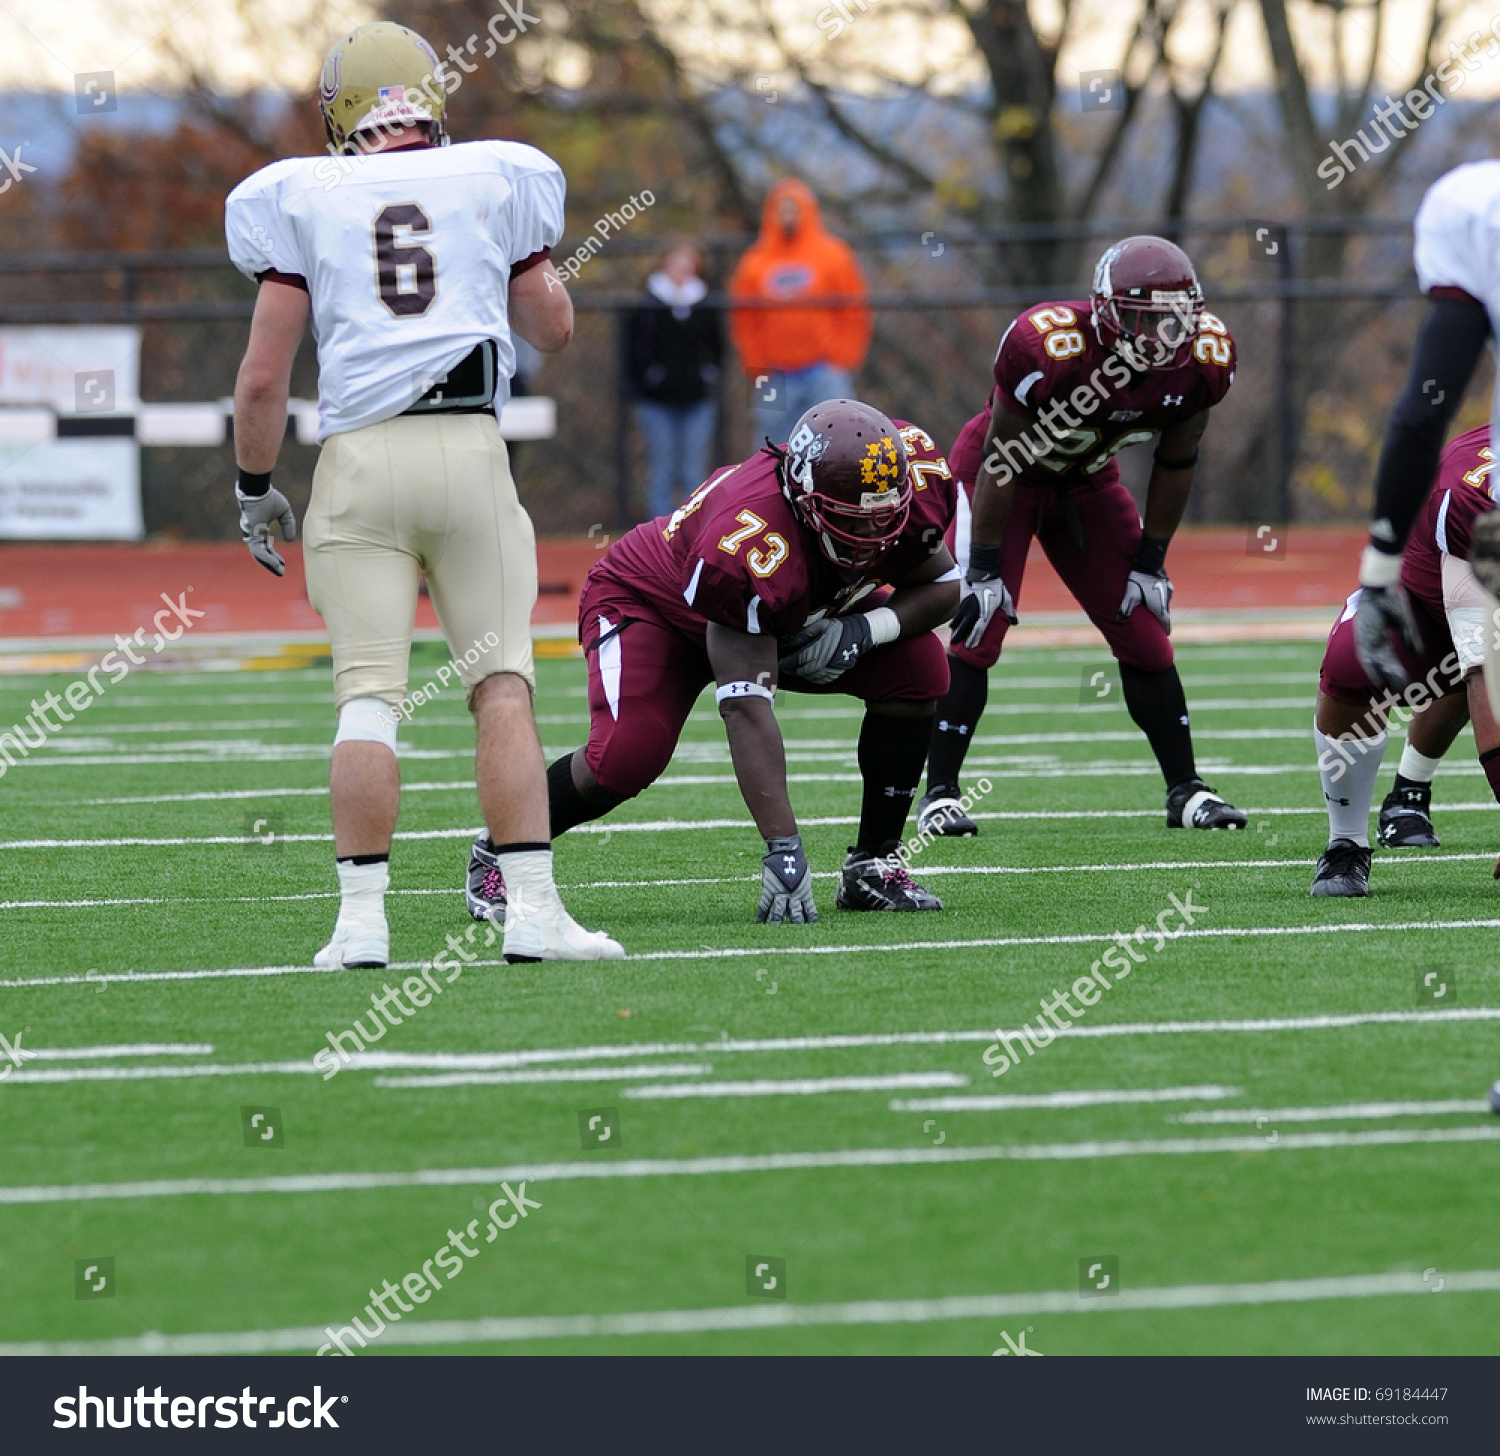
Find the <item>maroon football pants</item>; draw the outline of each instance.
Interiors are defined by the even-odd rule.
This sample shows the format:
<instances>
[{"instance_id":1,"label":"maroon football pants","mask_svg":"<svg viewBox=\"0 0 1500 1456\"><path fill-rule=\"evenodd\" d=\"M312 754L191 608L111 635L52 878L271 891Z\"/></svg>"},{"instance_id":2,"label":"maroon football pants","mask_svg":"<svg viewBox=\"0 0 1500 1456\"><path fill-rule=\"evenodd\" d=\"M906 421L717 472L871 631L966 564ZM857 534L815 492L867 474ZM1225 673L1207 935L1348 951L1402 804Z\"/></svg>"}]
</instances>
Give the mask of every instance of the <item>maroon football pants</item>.
<instances>
[{"instance_id":1,"label":"maroon football pants","mask_svg":"<svg viewBox=\"0 0 1500 1456\"><path fill-rule=\"evenodd\" d=\"M673 626L619 585L590 579L580 601L580 638L587 658L590 729L584 758L598 784L611 793L631 798L649 786L668 766L685 722L704 687L715 680L705 647ZM796 692L845 694L870 703L934 701L947 693L949 678L944 648L932 632L876 648L829 686L817 686L786 676L780 687Z\"/></svg>"},{"instance_id":2,"label":"maroon football pants","mask_svg":"<svg viewBox=\"0 0 1500 1456\"><path fill-rule=\"evenodd\" d=\"M1150 673L1167 670L1174 661L1170 640L1158 620L1141 605L1124 621L1116 620L1143 530L1135 502L1119 479L1118 466L1112 460L1093 475L1067 489L1085 540L1081 548L1074 536L1062 490L1016 481L1011 509L1001 540L1001 577L1019 611L1027 557L1032 539L1039 540L1052 566L1105 638L1115 659ZM985 670L998 660L1009 623L997 613L977 648L951 645L953 657Z\"/></svg>"}]
</instances>

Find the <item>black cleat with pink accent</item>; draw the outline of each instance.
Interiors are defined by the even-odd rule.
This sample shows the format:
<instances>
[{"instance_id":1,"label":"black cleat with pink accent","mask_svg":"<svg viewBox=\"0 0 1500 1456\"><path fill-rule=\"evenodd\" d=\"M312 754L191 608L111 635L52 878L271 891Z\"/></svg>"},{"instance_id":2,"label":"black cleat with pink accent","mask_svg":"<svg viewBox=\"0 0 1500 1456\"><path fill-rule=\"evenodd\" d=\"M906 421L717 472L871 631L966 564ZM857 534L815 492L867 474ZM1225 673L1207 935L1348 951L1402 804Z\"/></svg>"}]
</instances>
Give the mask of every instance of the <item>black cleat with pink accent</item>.
<instances>
[{"instance_id":1,"label":"black cleat with pink accent","mask_svg":"<svg viewBox=\"0 0 1500 1456\"><path fill-rule=\"evenodd\" d=\"M838 909L867 911L919 911L942 910L942 902L912 879L899 857L893 854L889 856L862 855L851 848L843 864L836 899Z\"/></svg>"},{"instance_id":2,"label":"black cleat with pink accent","mask_svg":"<svg viewBox=\"0 0 1500 1456\"><path fill-rule=\"evenodd\" d=\"M481 831L474 842L468 867L465 894L466 905L473 919L503 926L506 920L507 892L498 857L490 847L491 842L486 832Z\"/></svg>"}]
</instances>

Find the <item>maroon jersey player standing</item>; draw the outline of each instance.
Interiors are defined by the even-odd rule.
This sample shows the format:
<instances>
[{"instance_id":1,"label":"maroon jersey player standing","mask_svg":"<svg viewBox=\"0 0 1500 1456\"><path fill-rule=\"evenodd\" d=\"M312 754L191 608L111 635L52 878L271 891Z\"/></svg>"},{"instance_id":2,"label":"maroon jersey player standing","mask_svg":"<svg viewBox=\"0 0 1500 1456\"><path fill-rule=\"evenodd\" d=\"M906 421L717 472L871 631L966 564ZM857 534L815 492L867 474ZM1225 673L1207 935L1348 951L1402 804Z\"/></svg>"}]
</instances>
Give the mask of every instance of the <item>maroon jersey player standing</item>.
<instances>
[{"instance_id":1,"label":"maroon jersey player standing","mask_svg":"<svg viewBox=\"0 0 1500 1456\"><path fill-rule=\"evenodd\" d=\"M954 620L949 656L952 686L938 709L926 794L919 807L920 828L949 835L975 834L978 828L958 804L960 769L987 700L987 677L1014 616L1031 539L1039 539L1047 556L1118 659L1126 708L1149 740L1166 781L1168 827L1242 828L1247 820L1197 777L1186 703L1169 639L1172 586L1164 570L1165 553L1184 511L1209 410L1223 398L1234 378L1235 350L1225 324L1203 309L1202 293L1188 255L1164 238L1127 237L1104 252L1095 271L1092 299L1045 304L1025 311L1007 330L996 353L991 407L967 423L950 457L968 499L960 498L954 555L967 556L964 597ZM1117 471L1116 451L1159 435L1143 522Z\"/></svg>"},{"instance_id":2,"label":"maroon jersey player standing","mask_svg":"<svg viewBox=\"0 0 1500 1456\"><path fill-rule=\"evenodd\" d=\"M1494 458L1487 425L1456 438L1443 451L1436 486L1426 497L1406 542L1398 577L1421 641L1419 650L1400 638L1389 645L1409 686L1400 694L1389 689L1359 660L1356 621L1365 588L1354 591L1331 632L1321 668L1314 735L1329 822L1329 843L1318 863L1311 892L1315 896L1362 896L1367 894L1371 860L1368 826L1376 778L1386 746L1388 712L1402 702L1414 709L1394 787L1381 806L1378 839L1387 848L1438 845L1430 817L1431 784L1438 763L1472 714L1476 747L1493 791L1500 800L1500 728L1493 717L1482 677L1486 610L1484 593L1468 562L1477 519L1494 509Z\"/></svg>"},{"instance_id":3,"label":"maroon jersey player standing","mask_svg":"<svg viewBox=\"0 0 1500 1456\"><path fill-rule=\"evenodd\" d=\"M548 771L553 837L639 794L664 771L701 689L713 682L741 792L766 843L758 921L816 921L809 869L789 799L783 745L772 705L777 688L852 694L867 705L857 751L864 784L859 834L842 867L836 904L854 910L937 910L942 903L911 880L896 852L922 774L936 703L949 686L943 646L932 630L950 618L959 599L958 571L944 541L957 491L943 455L921 428L896 425L867 404L839 399L815 406L799 418L784 449L770 445L739 465L718 472L675 512L638 526L615 544L589 573L580 600L579 630L589 672L590 735L586 746L557 760ZM501 912L504 893L493 851L481 835L471 860L467 904L477 919Z\"/></svg>"}]
</instances>

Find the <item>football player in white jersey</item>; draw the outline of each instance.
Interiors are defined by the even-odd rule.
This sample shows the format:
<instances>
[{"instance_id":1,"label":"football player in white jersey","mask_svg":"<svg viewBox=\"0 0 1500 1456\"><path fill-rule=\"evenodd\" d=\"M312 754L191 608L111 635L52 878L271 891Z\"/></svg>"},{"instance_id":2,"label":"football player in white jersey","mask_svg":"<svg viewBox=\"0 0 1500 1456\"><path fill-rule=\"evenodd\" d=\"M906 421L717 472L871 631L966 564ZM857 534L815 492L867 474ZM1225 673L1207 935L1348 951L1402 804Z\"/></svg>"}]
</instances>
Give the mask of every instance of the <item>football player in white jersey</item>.
<instances>
[{"instance_id":1,"label":"football player in white jersey","mask_svg":"<svg viewBox=\"0 0 1500 1456\"><path fill-rule=\"evenodd\" d=\"M1447 430L1457 412L1500 309L1500 159L1459 166L1439 179L1427 190L1414 221L1414 261L1420 285L1431 301L1417 337L1406 384L1389 421L1377 470L1370 541L1361 558L1359 599L1353 624L1359 663L1374 682L1394 690L1407 686L1407 675L1396 649L1399 642L1413 657L1421 654L1420 635L1407 597L1399 582L1402 553L1409 531L1435 480ZM1500 588L1500 522L1486 518L1484 530L1476 530L1470 562L1476 576L1492 595ZM1496 655L1495 633L1486 633L1486 680L1492 703L1500 709L1500 679L1489 659ZM1500 438L1500 389L1491 409L1493 438Z\"/></svg>"},{"instance_id":2,"label":"football player in white jersey","mask_svg":"<svg viewBox=\"0 0 1500 1456\"><path fill-rule=\"evenodd\" d=\"M249 339L235 390L235 444L242 534L256 560L280 577L286 567L271 538L273 522L290 541L297 530L291 507L269 479L285 429L290 367L309 319L318 343L320 455L307 516L304 555L309 598L330 629L338 716L330 780L341 907L331 940L313 959L320 969L386 965L390 951L384 900L399 795L395 729L406 688L412 625L422 572L477 722L476 778L495 873L508 887L503 951L507 961L614 959L624 955L617 941L580 927L565 910L554 886L544 766L531 706L534 680L530 627L538 579L532 525L516 494L497 420L515 361L512 331L546 353L562 349L572 335L572 302L547 257L563 228L564 179L555 161L531 147L497 140L449 146L443 129L446 95L457 83L425 40L404 26L382 22L359 26L333 46L323 66L318 102L334 156L281 160L248 177L227 198L226 233L233 263L260 284Z\"/></svg>"}]
</instances>

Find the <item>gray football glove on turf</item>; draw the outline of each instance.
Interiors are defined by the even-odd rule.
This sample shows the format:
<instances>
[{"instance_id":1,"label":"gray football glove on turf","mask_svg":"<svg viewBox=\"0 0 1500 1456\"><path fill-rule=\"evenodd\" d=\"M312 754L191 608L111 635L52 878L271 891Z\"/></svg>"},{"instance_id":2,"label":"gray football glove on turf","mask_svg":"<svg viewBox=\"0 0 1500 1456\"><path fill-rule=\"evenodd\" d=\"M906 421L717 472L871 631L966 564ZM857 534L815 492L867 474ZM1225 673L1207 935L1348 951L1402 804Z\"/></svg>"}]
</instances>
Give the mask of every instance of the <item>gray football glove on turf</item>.
<instances>
[{"instance_id":1,"label":"gray football glove on turf","mask_svg":"<svg viewBox=\"0 0 1500 1456\"><path fill-rule=\"evenodd\" d=\"M245 495L236 483L235 495L240 507L240 533L255 560L279 577L285 575L285 561L274 547L271 527L273 522L279 522L284 540L290 543L296 539L297 527L294 512L287 498L273 486L260 496Z\"/></svg>"},{"instance_id":2,"label":"gray football glove on turf","mask_svg":"<svg viewBox=\"0 0 1500 1456\"><path fill-rule=\"evenodd\" d=\"M757 923L814 923L819 917L812 895L811 872L799 835L766 839L768 852L763 860L761 896L755 918Z\"/></svg>"},{"instance_id":3,"label":"gray football glove on turf","mask_svg":"<svg viewBox=\"0 0 1500 1456\"><path fill-rule=\"evenodd\" d=\"M1401 690L1411 681L1410 676L1397 650L1398 645L1404 645L1413 656L1420 655L1423 649L1421 637L1405 590L1399 584L1390 586L1365 586L1361 588L1353 622L1353 631L1356 654L1361 666L1373 682L1392 691Z\"/></svg>"}]
</instances>

